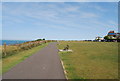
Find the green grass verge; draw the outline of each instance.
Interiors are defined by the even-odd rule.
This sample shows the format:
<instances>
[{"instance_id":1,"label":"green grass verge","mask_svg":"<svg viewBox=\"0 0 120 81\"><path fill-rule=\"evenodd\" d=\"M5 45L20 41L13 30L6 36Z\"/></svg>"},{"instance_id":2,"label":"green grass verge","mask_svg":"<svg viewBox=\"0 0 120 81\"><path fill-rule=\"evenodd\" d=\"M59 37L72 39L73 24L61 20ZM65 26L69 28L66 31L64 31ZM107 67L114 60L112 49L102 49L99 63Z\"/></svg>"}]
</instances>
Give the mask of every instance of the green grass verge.
<instances>
[{"instance_id":1,"label":"green grass verge","mask_svg":"<svg viewBox=\"0 0 120 81\"><path fill-rule=\"evenodd\" d=\"M60 52L60 56L62 61L63 61L65 68L65 69L67 72L67 74L66 74L69 79L117 79L118 77L118 43L114 42L88 42L72 41L61 41L58 46L61 50L62 49L68 44L73 51L73 52L69 53L71 52Z\"/></svg>"},{"instance_id":2,"label":"green grass verge","mask_svg":"<svg viewBox=\"0 0 120 81\"><path fill-rule=\"evenodd\" d=\"M8 71L17 64L23 61L30 56L34 54L44 47L48 45L48 43L44 44L41 45L28 50L23 51L16 54L2 59L2 74L3 74ZM1 60L0 62L1 64Z\"/></svg>"},{"instance_id":3,"label":"green grass verge","mask_svg":"<svg viewBox=\"0 0 120 81\"><path fill-rule=\"evenodd\" d=\"M2 75L2 46L0 46L0 75Z\"/></svg>"}]
</instances>

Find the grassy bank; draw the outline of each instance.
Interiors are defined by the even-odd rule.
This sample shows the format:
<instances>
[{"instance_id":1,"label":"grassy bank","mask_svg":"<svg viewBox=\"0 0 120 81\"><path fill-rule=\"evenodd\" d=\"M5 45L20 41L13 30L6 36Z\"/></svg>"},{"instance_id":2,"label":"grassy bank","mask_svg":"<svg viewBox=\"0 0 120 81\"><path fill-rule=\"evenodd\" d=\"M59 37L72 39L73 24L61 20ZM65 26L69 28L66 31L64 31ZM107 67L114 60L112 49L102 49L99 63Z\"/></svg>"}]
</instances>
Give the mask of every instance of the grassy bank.
<instances>
[{"instance_id":1,"label":"grassy bank","mask_svg":"<svg viewBox=\"0 0 120 81\"><path fill-rule=\"evenodd\" d=\"M28 50L22 51L16 54L2 59L2 73L4 73L11 69L13 67L17 64L23 61L30 56L38 51L44 47L48 45L48 43L44 44L41 45Z\"/></svg>"},{"instance_id":2,"label":"grassy bank","mask_svg":"<svg viewBox=\"0 0 120 81\"><path fill-rule=\"evenodd\" d=\"M74 52L70 53L60 52L60 56L62 60L64 63L65 68L67 72L67 74L66 74L69 79L114 79L118 78L118 43L112 42L88 42L72 41L61 41L60 43L59 41L59 46L57 46L61 49L62 49L68 44L73 51Z\"/></svg>"},{"instance_id":3,"label":"grassy bank","mask_svg":"<svg viewBox=\"0 0 120 81\"><path fill-rule=\"evenodd\" d=\"M0 76L2 73L2 46L0 46Z\"/></svg>"}]
</instances>

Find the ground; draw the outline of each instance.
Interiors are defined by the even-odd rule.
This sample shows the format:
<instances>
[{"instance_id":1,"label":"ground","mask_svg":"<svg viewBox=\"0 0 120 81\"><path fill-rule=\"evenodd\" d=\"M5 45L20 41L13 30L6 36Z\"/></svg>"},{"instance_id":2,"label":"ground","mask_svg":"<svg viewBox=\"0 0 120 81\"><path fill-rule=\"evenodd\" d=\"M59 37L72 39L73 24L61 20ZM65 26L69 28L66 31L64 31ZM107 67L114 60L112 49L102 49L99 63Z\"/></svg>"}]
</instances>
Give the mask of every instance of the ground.
<instances>
[{"instance_id":1,"label":"ground","mask_svg":"<svg viewBox=\"0 0 120 81\"><path fill-rule=\"evenodd\" d=\"M59 58L58 50L56 45L57 43L56 42L52 43L51 43L47 45L47 46L42 49L38 49L40 50L31 56L29 58L28 55L29 54L31 53L28 53L28 52L21 55L21 54L18 55L22 57L21 58L27 57L24 55L26 54L28 58L25 59L25 60L20 63L16 65L7 72L3 74L2 78L5 79L65 79L64 71L62 67L62 65L60 61L60 56ZM3 61L3 66L5 69L5 64L12 64L11 61L12 63L13 59L17 61L18 60L14 58L16 57L12 57L12 59L4 60ZM33 49L29 50L30 51Z\"/></svg>"},{"instance_id":2,"label":"ground","mask_svg":"<svg viewBox=\"0 0 120 81\"><path fill-rule=\"evenodd\" d=\"M33 48L29 50L25 50L17 53L18 54L14 54L5 58L2 59L2 62L1 61L0 59L0 63L2 63L2 69L2 73L4 73L8 71L17 64L23 61L30 56L37 52L44 47L48 45L49 44L44 44ZM0 72L1 74L1 70ZM13 47L12 46L12 48L13 48Z\"/></svg>"},{"instance_id":3,"label":"ground","mask_svg":"<svg viewBox=\"0 0 120 81\"><path fill-rule=\"evenodd\" d=\"M60 41L58 46L60 50L61 49L62 49L68 44L73 51L73 52L69 53L71 52L60 52L59 54L64 64L65 68L65 69L67 72L67 74L66 74L69 79L117 79L118 77L118 43L114 42L88 42L72 41Z\"/></svg>"}]
</instances>

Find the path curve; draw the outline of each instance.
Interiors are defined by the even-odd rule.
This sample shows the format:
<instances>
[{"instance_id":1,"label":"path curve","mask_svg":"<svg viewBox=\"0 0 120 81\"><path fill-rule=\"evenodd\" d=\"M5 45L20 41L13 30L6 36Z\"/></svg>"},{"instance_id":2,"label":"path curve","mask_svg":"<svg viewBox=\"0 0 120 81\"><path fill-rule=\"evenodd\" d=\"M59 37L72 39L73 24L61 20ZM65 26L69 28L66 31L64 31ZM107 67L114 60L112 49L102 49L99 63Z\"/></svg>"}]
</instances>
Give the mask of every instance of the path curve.
<instances>
[{"instance_id":1,"label":"path curve","mask_svg":"<svg viewBox=\"0 0 120 81\"><path fill-rule=\"evenodd\" d=\"M51 43L47 46L35 54L34 54L22 62L18 64L9 71L8 72L4 74L2 78L5 79L65 79L65 77L61 62L60 63L60 58L58 54L58 50L56 45L57 43L55 42L53 43Z\"/></svg>"}]
</instances>

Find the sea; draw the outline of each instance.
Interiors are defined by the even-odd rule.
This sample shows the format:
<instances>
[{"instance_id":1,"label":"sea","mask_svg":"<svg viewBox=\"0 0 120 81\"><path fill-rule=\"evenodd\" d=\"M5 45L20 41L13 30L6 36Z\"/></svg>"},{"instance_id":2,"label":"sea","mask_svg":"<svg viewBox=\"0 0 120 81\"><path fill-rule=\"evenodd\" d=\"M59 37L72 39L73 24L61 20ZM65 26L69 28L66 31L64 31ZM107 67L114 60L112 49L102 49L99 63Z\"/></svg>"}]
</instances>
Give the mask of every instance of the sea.
<instances>
[{"instance_id":1,"label":"sea","mask_svg":"<svg viewBox=\"0 0 120 81\"><path fill-rule=\"evenodd\" d=\"M0 45L3 45L5 42L7 46L8 45L19 44L30 41L31 40L0 40Z\"/></svg>"}]
</instances>

